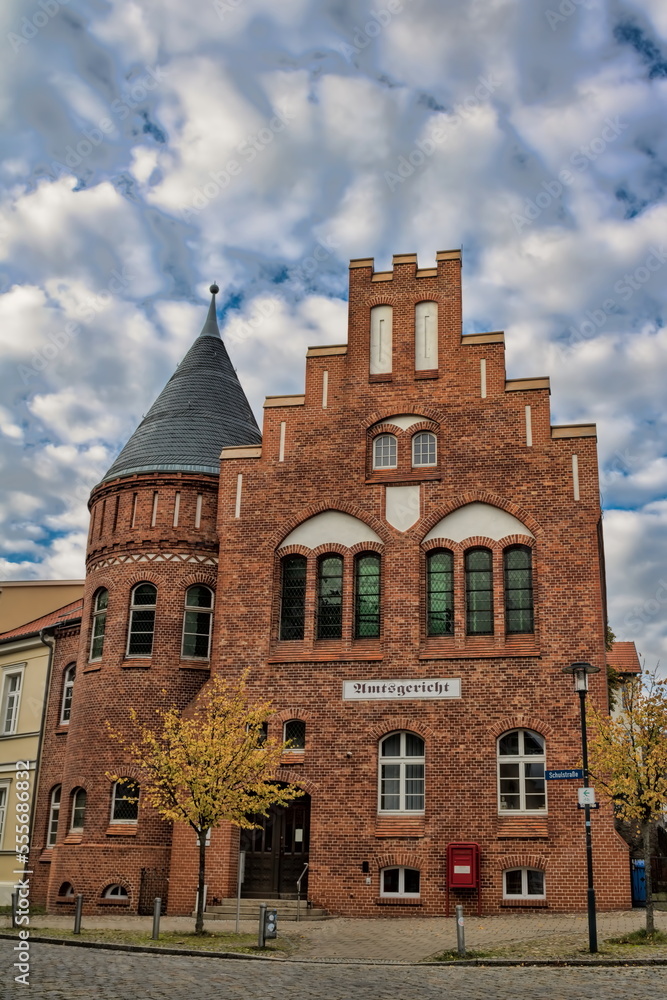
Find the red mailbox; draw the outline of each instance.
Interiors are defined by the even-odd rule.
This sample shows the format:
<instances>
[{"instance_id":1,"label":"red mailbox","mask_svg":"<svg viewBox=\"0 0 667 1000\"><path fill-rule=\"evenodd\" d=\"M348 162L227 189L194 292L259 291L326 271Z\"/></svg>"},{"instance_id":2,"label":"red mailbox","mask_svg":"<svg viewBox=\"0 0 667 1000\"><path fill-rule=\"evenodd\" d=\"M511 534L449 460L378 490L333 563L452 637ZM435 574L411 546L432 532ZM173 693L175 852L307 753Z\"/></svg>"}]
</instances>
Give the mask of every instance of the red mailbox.
<instances>
[{"instance_id":1,"label":"red mailbox","mask_svg":"<svg viewBox=\"0 0 667 1000\"><path fill-rule=\"evenodd\" d=\"M446 892L446 907L448 912L450 890L467 889L478 889L478 914L481 903L479 889L479 861L480 851L478 843L468 842L456 842L447 845Z\"/></svg>"}]
</instances>

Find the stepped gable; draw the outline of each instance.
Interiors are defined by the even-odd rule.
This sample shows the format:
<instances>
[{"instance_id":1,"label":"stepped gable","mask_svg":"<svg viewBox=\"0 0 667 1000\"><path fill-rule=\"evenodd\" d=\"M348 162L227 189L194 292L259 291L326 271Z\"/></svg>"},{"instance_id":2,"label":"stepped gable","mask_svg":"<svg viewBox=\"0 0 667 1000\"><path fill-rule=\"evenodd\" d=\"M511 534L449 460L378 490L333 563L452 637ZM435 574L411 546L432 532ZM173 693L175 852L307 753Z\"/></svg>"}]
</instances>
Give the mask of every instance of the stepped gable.
<instances>
[{"instance_id":1,"label":"stepped gable","mask_svg":"<svg viewBox=\"0 0 667 1000\"><path fill-rule=\"evenodd\" d=\"M218 475L220 450L225 446L261 443L261 433L221 338L216 316L215 295L219 288L211 285L212 298L205 323L197 339L105 476L103 482L137 473L163 471L199 472Z\"/></svg>"}]
</instances>

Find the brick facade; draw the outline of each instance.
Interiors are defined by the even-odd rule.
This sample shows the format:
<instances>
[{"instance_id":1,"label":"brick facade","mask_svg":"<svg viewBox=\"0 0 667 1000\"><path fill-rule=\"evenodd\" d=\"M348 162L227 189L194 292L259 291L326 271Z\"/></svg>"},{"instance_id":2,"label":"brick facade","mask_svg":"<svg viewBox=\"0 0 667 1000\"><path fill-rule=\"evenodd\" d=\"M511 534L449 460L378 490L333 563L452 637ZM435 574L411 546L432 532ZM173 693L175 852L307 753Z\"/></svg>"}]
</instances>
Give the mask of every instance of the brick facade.
<instances>
[{"instance_id":1,"label":"brick facade","mask_svg":"<svg viewBox=\"0 0 667 1000\"><path fill-rule=\"evenodd\" d=\"M127 711L132 705L148 720L162 697L186 706L208 675L209 662L180 659L184 590L195 582L211 586L218 596L209 668L231 679L248 667L251 691L276 706L269 731L279 737L290 718L306 722L305 749L286 755L279 777L299 784L310 796L309 900L336 913L359 916L443 913L446 887L445 848L450 842L475 841L481 846L481 911L531 907L562 911L585 909L584 815L576 807L576 782L548 782L546 812L498 811L496 740L511 729L536 731L546 741L546 767L575 766L580 756L578 701L561 667L583 659L599 667L588 697L605 706L604 590L600 544L600 510L594 426L551 427L548 379L506 380L502 333L462 336L460 253L439 253L436 268L418 269L414 255L396 257L392 272L374 272L371 260L351 263L348 346L309 350L304 396L267 398L262 444L223 448L220 477L184 473L140 474L104 483L93 492L86 590L72 714L66 735L55 726L58 668L54 673L35 838L50 909L58 907L58 887L67 880L85 894L86 909L101 907L100 891L114 881L127 886L130 909L136 910L142 869L170 869L169 913L191 912L196 888L196 849L192 832L165 824L143 803L135 829L117 834L109 828L110 772L128 774L120 748L105 735L105 721L129 734ZM378 744L396 731L416 733L424 742L425 788L424 811L378 812ZM604 910L630 906L627 848L614 831L611 811L603 805L592 818L598 904ZM517 543L532 551L535 623L531 633L505 635L503 550ZM464 558L473 546L490 549L493 568L493 634L467 636ZM454 588L453 635L426 635L426 557L435 547L452 551ZM364 551L381 556L381 628L379 638L355 638L354 557ZM441 677L460 681L460 698L352 700L342 698L344 681L428 682ZM329 552L343 556L341 638L317 639L317 558ZM281 558L292 553L307 557L304 639L280 639ZM138 660L125 658L131 588L144 580L159 588L153 657ZM77 843L61 821L57 845L46 859L38 836L46 827L48 791L62 776L64 816L72 788L87 788L86 822ZM238 831L220 828L212 833L207 875L209 901L235 895ZM415 305L426 300L438 303L438 367L415 371ZM392 372L369 374L370 310L378 304L393 308ZM545 899L503 899L503 871L514 867L545 872ZM88 663L93 596L101 586L110 591L103 660ZM420 895L381 895L381 871L392 866L420 871ZM434 466L411 467L411 438L422 429L437 436L438 458ZM373 442L378 433L392 433L397 445L396 469L373 469ZM449 901L477 905L475 890L460 890ZM467 506L480 521L460 528ZM62 646L56 658L62 672L70 654ZM178 525L174 526L175 493L180 493Z\"/></svg>"}]
</instances>

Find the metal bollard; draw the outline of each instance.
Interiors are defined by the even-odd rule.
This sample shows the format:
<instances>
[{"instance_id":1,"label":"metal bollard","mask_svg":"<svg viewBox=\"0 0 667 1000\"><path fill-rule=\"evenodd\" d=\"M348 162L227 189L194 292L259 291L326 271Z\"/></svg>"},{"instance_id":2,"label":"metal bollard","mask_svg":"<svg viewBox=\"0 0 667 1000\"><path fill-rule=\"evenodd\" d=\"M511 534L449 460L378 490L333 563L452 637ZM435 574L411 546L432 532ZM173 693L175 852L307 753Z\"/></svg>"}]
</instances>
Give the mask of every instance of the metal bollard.
<instances>
[{"instance_id":1,"label":"metal bollard","mask_svg":"<svg viewBox=\"0 0 667 1000\"><path fill-rule=\"evenodd\" d=\"M83 894L78 893L76 897L75 909L74 928L73 933L77 935L81 933L81 924L83 900Z\"/></svg>"},{"instance_id":2,"label":"metal bollard","mask_svg":"<svg viewBox=\"0 0 667 1000\"><path fill-rule=\"evenodd\" d=\"M463 905L456 905L457 940L457 945L458 955L461 957L465 957L466 952L465 945L465 935L464 924Z\"/></svg>"},{"instance_id":3,"label":"metal bollard","mask_svg":"<svg viewBox=\"0 0 667 1000\"><path fill-rule=\"evenodd\" d=\"M258 947L263 948L265 947L265 915L267 907L267 903L260 903L259 910L259 922L258 943Z\"/></svg>"},{"instance_id":4,"label":"metal bollard","mask_svg":"<svg viewBox=\"0 0 667 1000\"><path fill-rule=\"evenodd\" d=\"M18 892L11 892L11 925L12 929L17 927L17 918L18 896Z\"/></svg>"},{"instance_id":5,"label":"metal bollard","mask_svg":"<svg viewBox=\"0 0 667 1000\"><path fill-rule=\"evenodd\" d=\"M158 940L159 936L161 909L162 900L157 896L154 901L153 913L152 940Z\"/></svg>"}]
</instances>

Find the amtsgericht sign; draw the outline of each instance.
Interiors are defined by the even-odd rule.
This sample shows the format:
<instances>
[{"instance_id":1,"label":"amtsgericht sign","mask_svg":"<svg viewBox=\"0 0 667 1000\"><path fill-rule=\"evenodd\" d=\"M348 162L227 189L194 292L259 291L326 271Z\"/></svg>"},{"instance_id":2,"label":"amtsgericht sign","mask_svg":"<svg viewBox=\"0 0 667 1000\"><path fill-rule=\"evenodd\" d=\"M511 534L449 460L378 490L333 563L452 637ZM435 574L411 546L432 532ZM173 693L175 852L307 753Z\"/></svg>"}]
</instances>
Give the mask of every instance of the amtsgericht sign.
<instances>
[{"instance_id":1,"label":"amtsgericht sign","mask_svg":"<svg viewBox=\"0 0 667 1000\"><path fill-rule=\"evenodd\" d=\"M374 699L399 700L461 698L461 683L459 678L429 678L427 679L365 680L347 681L343 682L343 700L369 700Z\"/></svg>"}]
</instances>

